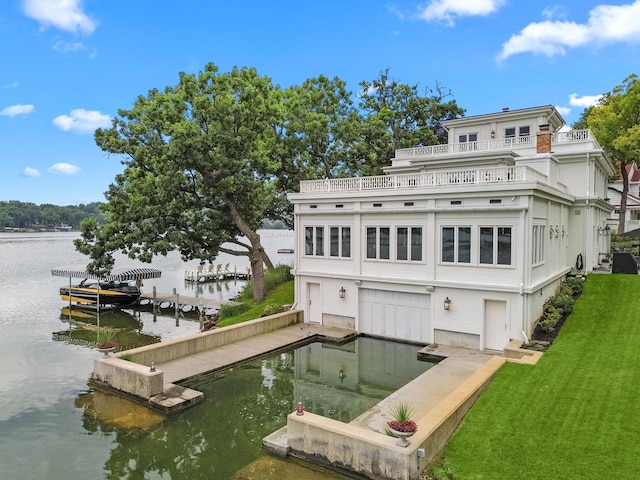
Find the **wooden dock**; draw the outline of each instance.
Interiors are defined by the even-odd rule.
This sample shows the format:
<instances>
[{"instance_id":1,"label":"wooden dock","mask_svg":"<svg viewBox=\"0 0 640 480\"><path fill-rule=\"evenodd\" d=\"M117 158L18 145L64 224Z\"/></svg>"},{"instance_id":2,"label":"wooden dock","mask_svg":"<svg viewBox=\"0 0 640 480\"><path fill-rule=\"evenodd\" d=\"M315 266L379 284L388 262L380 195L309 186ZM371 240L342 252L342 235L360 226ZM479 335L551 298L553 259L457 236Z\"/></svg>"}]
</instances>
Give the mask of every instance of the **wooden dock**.
<instances>
[{"instance_id":1,"label":"wooden dock","mask_svg":"<svg viewBox=\"0 0 640 480\"><path fill-rule=\"evenodd\" d=\"M152 305L155 299L155 303L158 308L163 309L175 308L177 303L179 309L185 312L197 309L201 307L205 310L212 309L219 309L222 304L227 302L199 297L190 296L173 293L156 293L154 298L154 293L143 293L140 297L139 304L143 306L146 305Z\"/></svg>"},{"instance_id":2,"label":"wooden dock","mask_svg":"<svg viewBox=\"0 0 640 480\"><path fill-rule=\"evenodd\" d=\"M202 265L195 270L185 270L184 279L185 281L198 283L214 281L220 281L232 279L236 279L247 280L251 278L251 272L249 268L243 270L239 270L234 266L232 271L229 264L224 265L220 264L216 266L210 264L207 269Z\"/></svg>"}]
</instances>

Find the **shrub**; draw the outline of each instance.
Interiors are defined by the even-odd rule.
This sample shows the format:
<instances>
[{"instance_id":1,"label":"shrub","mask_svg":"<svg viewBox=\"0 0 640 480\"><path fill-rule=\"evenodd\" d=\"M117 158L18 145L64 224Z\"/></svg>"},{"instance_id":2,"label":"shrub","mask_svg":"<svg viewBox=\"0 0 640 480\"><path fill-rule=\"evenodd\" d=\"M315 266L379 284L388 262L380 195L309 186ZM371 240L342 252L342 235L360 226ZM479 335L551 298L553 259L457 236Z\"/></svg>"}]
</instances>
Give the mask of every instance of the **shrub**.
<instances>
[{"instance_id":1,"label":"shrub","mask_svg":"<svg viewBox=\"0 0 640 480\"><path fill-rule=\"evenodd\" d=\"M584 280L580 278L576 277L568 277L565 281L564 286L571 288L573 297L577 297L581 294L583 287Z\"/></svg>"},{"instance_id":2,"label":"shrub","mask_svg":"<svg viewBox=\"0 0 640 480\"><path fill-rule=\"evenodd\" d=\"M561 291L561 292L554 296L549 299L549 305L556 308L556 309L560 310L561 314L567 315L571 313L573 306L575 302L574 298L570 294L565 291Z\"/></svg>"},{"instance_id":3,"label":"shrub","mask_svg":"<svg viewBox=\"0 0 640 480\"><path fill-rule=\"evenodd\" d=\"M284 306L280 304L269 304L264 307L264 310L262 316L267 316L279 313L286 311L285 310Z\"/></svg>"},{"instance_id":4,"label":"shrub","mask_svg":"<svg viewBox=\"0 0 640 480\"><path fill-rule=\"evenodd\" d=\"M552 332L560 319L562 315L562 311L550 304L546 309L539 323L541 329L546 332Z\"/></svg>"},{"instance_id":5,"label":"shrub","mask_svg":"<svg viewBox=\"0 0 640 480\"><path fill-rule=\"evenodd\" d=\"M291 272L291 267L287 265L279 265L264 272L264 286L265 294L269 294L279 285L294 278ZM253 286L252 282L248 282L241 291L238 296L238 300L251 300L253 297Z\"/></svg>"},{"instance_id":6,"label":"shrub","mask_svg":"<svg viewBox=\"0 0 640 480\"><path fill-rule=\"evenodd\" d=\"M221 305L219 312L219 321L225 318L232 317L239 315L243 313L249 309L249 305L245 303L229 303Z\"/></svg>"}]
</instances>

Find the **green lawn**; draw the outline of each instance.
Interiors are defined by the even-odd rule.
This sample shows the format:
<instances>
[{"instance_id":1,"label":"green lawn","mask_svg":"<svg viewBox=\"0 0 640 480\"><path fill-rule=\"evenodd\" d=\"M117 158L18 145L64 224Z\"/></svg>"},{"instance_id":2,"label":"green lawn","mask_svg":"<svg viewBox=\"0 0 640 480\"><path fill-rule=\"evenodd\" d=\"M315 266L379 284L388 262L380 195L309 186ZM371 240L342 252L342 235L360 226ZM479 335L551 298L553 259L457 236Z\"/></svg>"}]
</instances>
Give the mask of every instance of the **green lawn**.
<instances>
[{"instance_id":1,"label":"green lawn","mask_svg":"<svg viewBox=\"0 0 640 480\"><path fill-rule=\"evenodd\" d=\"M629 275L589 275L583 293L552 346L535 366L506 363L463 421L459 429L446 446L440 463L430 467L429 471L434 478L507 480L522 479L639 479L640 473L640 277Z\"/></svg>"},{"instance_id":2,"label":"green lawn","mask_svg":"<svg viewBox=\"0 0 640 480\"><path fill-rule=\"evenodd\" d=\"M294 281L291 280L278 285L266 298L263 302L257 303L248 300L250 307L248 310L239 315L222 320L217 324L220 327L231 325L258 318L262 316L265 306L271 304L278 304L285 305L294 303Z\"/></svg>"}]
</instances>

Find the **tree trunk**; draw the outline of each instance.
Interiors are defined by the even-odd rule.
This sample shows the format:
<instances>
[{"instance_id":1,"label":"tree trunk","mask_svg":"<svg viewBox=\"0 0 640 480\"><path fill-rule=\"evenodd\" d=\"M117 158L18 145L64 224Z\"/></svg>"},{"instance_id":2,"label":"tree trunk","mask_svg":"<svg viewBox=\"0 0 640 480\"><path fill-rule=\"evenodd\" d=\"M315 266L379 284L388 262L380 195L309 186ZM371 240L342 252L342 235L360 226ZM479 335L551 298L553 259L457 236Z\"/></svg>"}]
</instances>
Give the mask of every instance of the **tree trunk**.
<instances>
[{"instance_id":1,"label":"tree trunk","mask_svg":"<svg viewBox=\"0 0 640 480\"><path fill-rule=\"evenodd\" d=\"M627 163L624 161L620 161L620 170L623 182L620 205L619 214L619 220L617 232L617 236L621 236L625 232L626 220L626 212L628 191L629 187L628 174L626 167Z\"/></svg>"},{"instance_id":2,"label":"tree trunk","mask_svg":"<svg viewBox=\"0 0 640 480\"><path fill-rule=\"evenodd\" d=\"M253 251L250 257L252 275L253 289L253 300L256 302L260 302L265 299L264 284L264 265L262 256L259 251L257 252Z\"/></svg>"}]
</instances>

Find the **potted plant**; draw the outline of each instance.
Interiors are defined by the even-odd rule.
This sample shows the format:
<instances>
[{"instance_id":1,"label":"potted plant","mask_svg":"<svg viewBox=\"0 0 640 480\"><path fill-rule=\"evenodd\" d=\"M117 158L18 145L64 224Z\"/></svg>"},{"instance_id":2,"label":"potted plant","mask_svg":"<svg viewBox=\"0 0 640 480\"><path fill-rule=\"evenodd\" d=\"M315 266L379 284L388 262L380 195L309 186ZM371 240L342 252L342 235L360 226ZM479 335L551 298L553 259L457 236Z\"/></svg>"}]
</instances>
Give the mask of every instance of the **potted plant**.
<instances>
[{"instance_id":1,"label":"potted plant","mask_svg":"<svg viewBox=\"0 0 640 480\"><path fill-rule=\"evenodd\" d=\"M407 447L410 444L407 438L413 435L417 430L417 425L411 418L414 412L413 407L407 402L402 401L390 409L390 415L394 419L386 423L388 426L392 435L398 438L396 444L403 447Z\"/></svg>"},{"instance_id":2,"label":"potted plant","mask_svg":"<svg viewBox=\"0 0 640 480\"><path fill-rule=\"evenodd\" d=\"M117 342L113 340L116 332L113 328L108 327L104 327L98 330L97 337L96 346L99 351L104 353L106 358L108 356L108 352L114 352L117 346Z\"/></svg>"}]
</instances>

